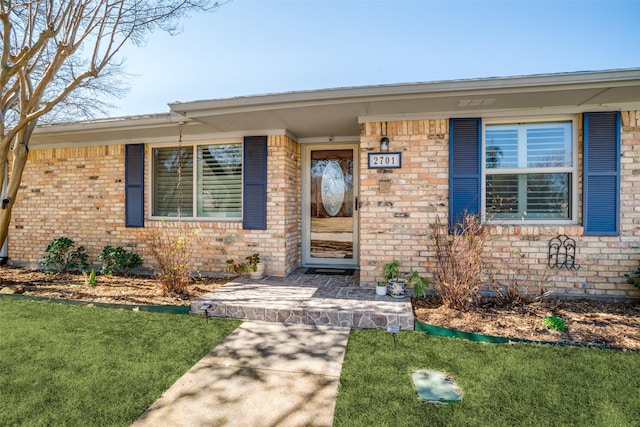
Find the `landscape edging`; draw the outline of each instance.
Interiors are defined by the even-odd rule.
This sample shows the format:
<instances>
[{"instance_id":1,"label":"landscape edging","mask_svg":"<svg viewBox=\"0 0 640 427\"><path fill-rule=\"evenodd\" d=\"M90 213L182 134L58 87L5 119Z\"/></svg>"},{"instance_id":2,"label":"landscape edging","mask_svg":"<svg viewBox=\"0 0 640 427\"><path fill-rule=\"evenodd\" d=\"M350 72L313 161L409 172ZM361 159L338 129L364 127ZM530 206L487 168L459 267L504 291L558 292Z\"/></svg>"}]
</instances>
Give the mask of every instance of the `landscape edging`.
<instances>
[{"instance_id":1,"label":"landscape edging","mask_svg":"<svg viewBox=\"0 0 640 427\"><path fill-rule=\"evenodd\" d=\"M0 294L0 297L17 299L18 300L27 300L48 302L84 306L93 306L103 308L111 308L128 310L172 314L190 314L190 305L180 306L165 305L123 304L97 302L82 300L74 300L27 295L15 294Z\"/></svg>"},{"instance_id":2,"label":"landscape edging","mask_svg":"<svg viewBox=\"0 0 640 427\"><path fill-rule=\"evenodd\" d=\"M565 347L588 348L592 349L626 351L640 352L640 350L622 348L605 345L576 343L568 342L544 341L530 340L521 338L505 337L486 335L479 333L473 333L462 331L455 329L438 326L415 320L414 330L429 335L450 338L458 338L470 341L488 343L498 344L519 343L524 344L547 345Z\"/></svg>"}]
</instances>

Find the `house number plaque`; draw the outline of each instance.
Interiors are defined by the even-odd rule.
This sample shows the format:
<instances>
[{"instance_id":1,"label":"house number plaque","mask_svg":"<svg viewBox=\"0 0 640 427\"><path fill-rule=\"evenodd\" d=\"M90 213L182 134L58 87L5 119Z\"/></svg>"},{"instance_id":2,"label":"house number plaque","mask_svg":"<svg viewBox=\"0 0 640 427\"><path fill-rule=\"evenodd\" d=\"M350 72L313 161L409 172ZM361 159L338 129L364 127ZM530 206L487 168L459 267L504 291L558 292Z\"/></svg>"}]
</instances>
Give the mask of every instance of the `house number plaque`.
<instances>
[{"instance_id":1,"label":"house number plaque","mask_svg":"<svg viewBox=\"0 0 640 427\"><path fill-rule=\"evenodd\" d=\"M372 169L379 168L401 168L401 152L377 152L373 153L368 153L368 168Z\"/></svg>"}]
</instances>

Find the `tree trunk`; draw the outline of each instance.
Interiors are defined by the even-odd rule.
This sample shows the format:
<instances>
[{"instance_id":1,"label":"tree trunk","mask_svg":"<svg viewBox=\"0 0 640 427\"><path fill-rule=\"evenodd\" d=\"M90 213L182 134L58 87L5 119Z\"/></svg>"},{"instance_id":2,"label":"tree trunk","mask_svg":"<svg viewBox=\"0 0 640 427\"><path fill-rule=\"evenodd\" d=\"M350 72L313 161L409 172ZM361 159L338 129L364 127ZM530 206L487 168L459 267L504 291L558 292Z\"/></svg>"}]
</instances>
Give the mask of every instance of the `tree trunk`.
<instances>
[{"instance_id":1,"label":"tree trunk","mask_svg":"<svg viewBox=\"0 0 640 427\"><path fill-rule=\"evenodd\" d=\"M0 246L4 243L7 238L11 217L12 209L15 202L28 156L28 151L25 144L16 144L13 152L13 159L11 167L11 172L9 177L7 190L4 199L0 201ZM20 138L28 138L27 133L30 134L30 132L20 134Z\"/></svg>"}]
</instances>

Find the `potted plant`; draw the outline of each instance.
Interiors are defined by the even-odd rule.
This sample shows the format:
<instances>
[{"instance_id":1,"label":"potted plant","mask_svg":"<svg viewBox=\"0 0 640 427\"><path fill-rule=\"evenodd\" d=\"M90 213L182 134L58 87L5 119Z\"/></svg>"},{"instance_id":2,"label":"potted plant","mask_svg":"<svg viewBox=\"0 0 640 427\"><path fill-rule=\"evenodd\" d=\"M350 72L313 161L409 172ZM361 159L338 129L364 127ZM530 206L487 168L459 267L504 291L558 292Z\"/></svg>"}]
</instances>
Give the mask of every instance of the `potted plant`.
<instances>
[{"instance_id":1,"label":"potted plant","mask_svg":"<svg viewBox=\"0 0 640 427\"><path fill-rule=\"evenodd\" d=\"M387 293L387 286L385 282L378 282L376 286L376 295L381 296L385 296Z\"/></svg>"},{"instance_id":2,"label":"potted plant","mask_svg":"<svg viewBox=\"0 0 640 427\"><path fill-rule=\"evenodd\" d=\"M412 270L411 275L407 283L410 288L414 288L414 292L416 296L420 296L422 297L426 296L426 290L429 286L429 281L425 278L419 275L418 272Z\"/></svg>"},{"instance_id":3,"label":"potted plant","mask_svg":"<svg viewBox=\"0 0 640 427\"><path fill-rule=\"evenodd\" d=\"M254 253L246 257L248 268L249 266L249 273L250 277L254 279L258 279L263 277L266 265L264 261L261 261L259 253Z\"/></svg>"},{"instance_id":4,"label":"potted plant","mask_svg":"<svg viewBox=\"0 0 640 427\"><path fill-rule=\"evenodd\" d=\"M227 267L227 271L231 273L234 273L238 275L241 275L247 271L247 267L246 263L242 263L236 262L232 259L230 259L226 261Z\"/></svg>"},{"instance_id":5,"label":"potted plant","mask_svg":"<svg viewBox=\"0 0 640 427\"><path fill-rule=\"evenodd\" d=\"M400 262L394 259L393 261L385 264L383 268L383 273L384 279L388 282L389 286L389 295L396 298L401 298L407 296L407 280L401 277L400 276Z\"/></svg>"},{"instance_id":6,"label":"potted plant","mask_svg":"<svg viewBox=\"0 0 640 427\"><path fill-rule=\"evenodd\" d=\"M409 279L404 278L405 274L400 272L400 263L397 259L384 265L383 272L384 279L389 283L389 294L394 297L399 298L407 296L407 287L414 288L416 296L425 296L429 283L427 279L419 275L419 273L412 270L409 274ZM384 281L380 283L384 285Z\"/></svg>"}]
</instances>

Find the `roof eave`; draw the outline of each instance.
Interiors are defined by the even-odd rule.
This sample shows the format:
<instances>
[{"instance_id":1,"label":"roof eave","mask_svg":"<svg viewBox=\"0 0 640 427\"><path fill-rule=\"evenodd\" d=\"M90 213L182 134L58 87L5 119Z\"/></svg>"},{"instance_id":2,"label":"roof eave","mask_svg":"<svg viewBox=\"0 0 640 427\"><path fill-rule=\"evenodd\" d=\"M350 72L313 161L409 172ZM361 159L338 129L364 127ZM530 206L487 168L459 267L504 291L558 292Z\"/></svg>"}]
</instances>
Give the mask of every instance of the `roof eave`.
<instances>
[{"instance_id":1,"label":"roof eave","mask_svg":"<svg viewBox=\"0 0 640 427\"><path fill-rule=\"evenodd\" d=\"M640 82L640 68L615 70L578 72L524 76L502 77L382 85L328 89L279 93L185 102L177 102L168 104L172 112L186 117L234 112L287 108L294 106L310 106L331 103L345 103L387 98L394 99L406 97L424 97L441 95L445 93L454 93L472 95L482 94L488 92L497 92L549 90L558 87L576 86L576 88L621 86L633 82Z\"/></svg>"},{"instance_id":2,"label":"roof eave","mask_svg":"<svg viewBox=\"0 0 640 427\"><path fill-rule=\"evenodd\" d=\"M186 119L182 116L172 113L163 113L161 114L154 114L134 116L129 116L72 122L64 122L39 125L34 131L35 134L42 133L50 134L61 133L71 133L77 131L85 131L89 128L96 132L114 130L120 130L130 128L153 127L173 125Z\"/></svg>"}]
</instances>

